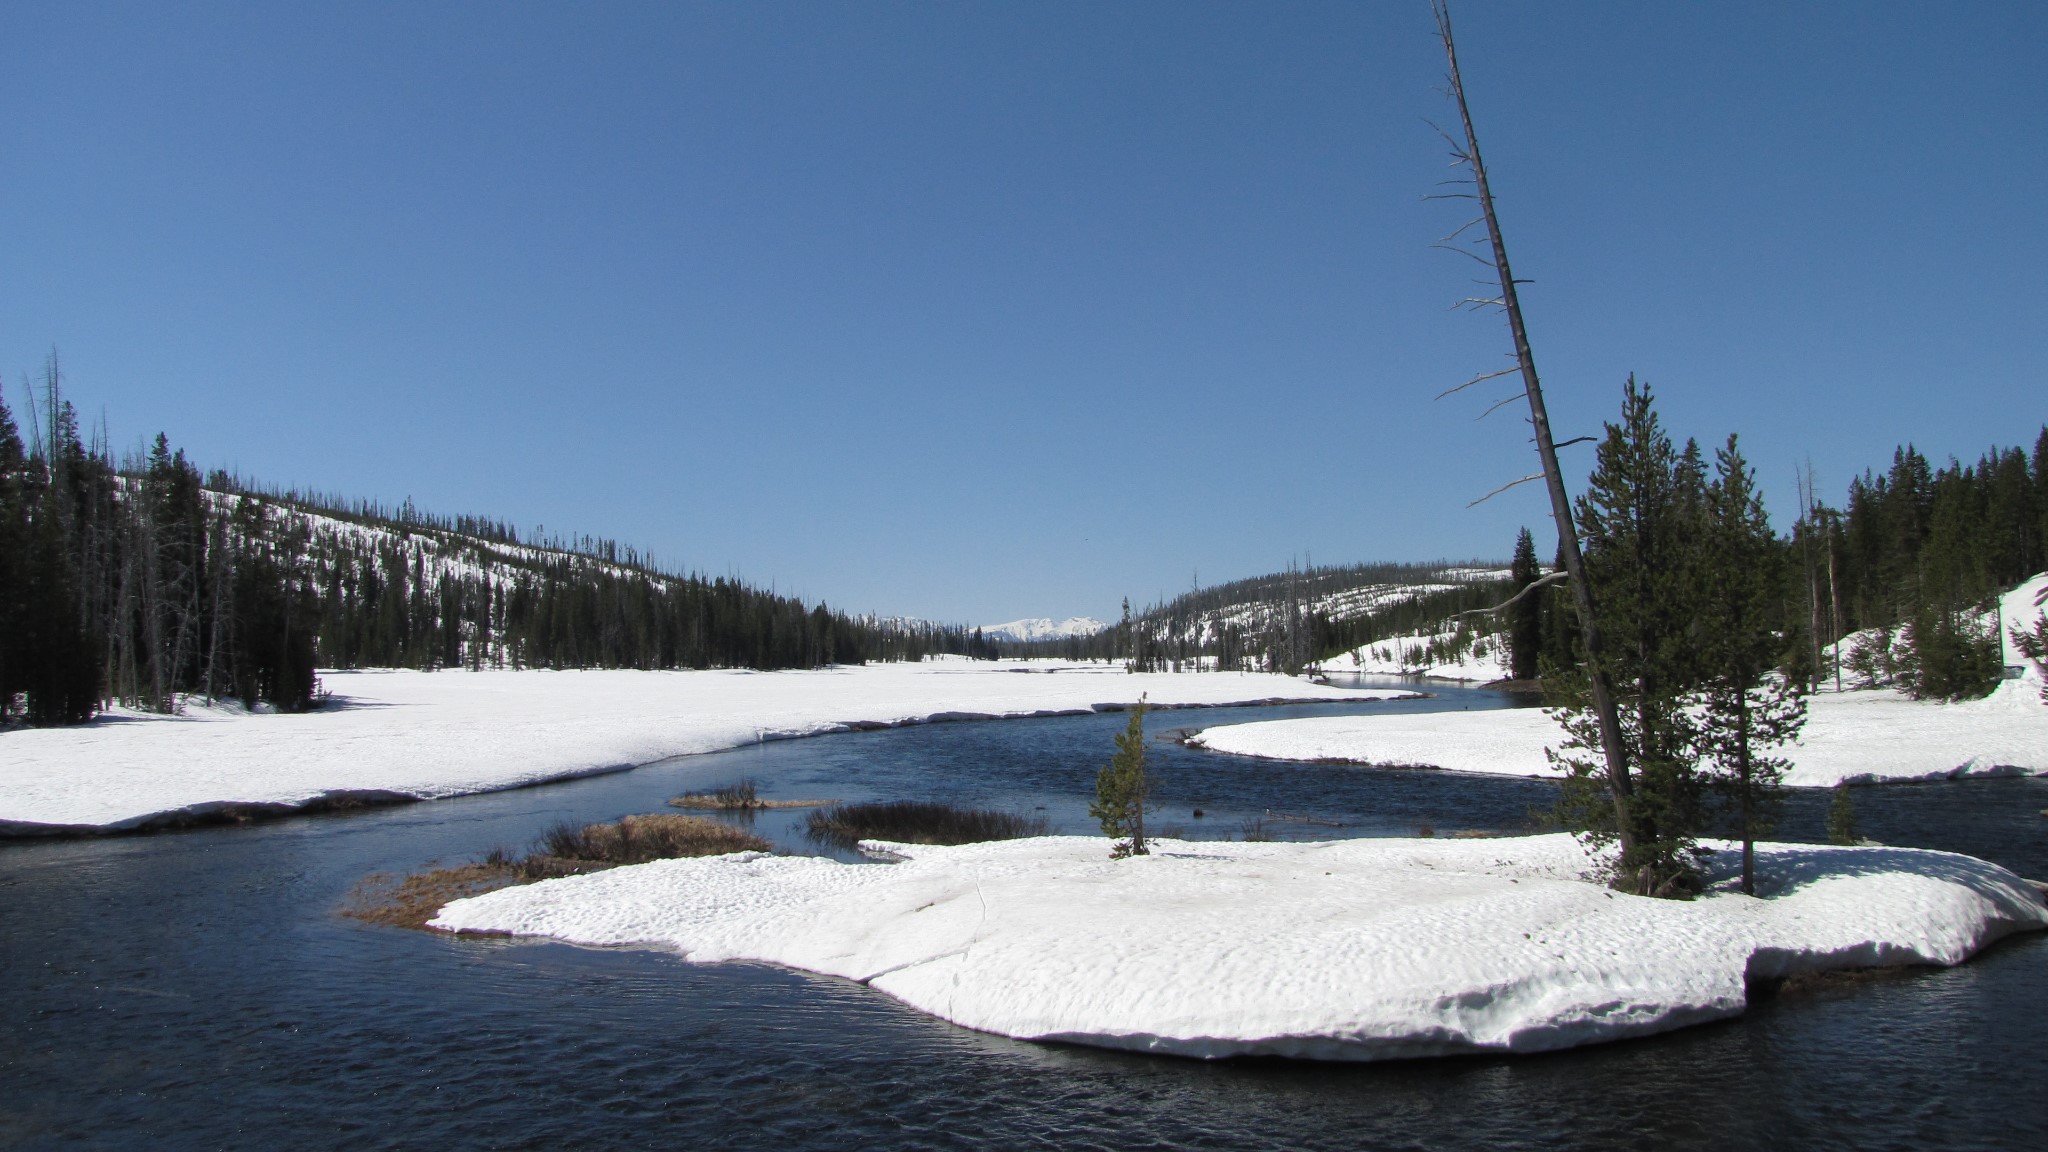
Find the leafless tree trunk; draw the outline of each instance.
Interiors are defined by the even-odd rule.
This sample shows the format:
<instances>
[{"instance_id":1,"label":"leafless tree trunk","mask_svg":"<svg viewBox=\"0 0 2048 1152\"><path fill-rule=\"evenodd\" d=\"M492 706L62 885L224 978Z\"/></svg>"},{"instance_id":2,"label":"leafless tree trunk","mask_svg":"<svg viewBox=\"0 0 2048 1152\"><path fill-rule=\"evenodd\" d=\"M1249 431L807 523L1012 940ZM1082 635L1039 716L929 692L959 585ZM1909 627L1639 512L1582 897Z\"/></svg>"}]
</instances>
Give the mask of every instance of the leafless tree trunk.
<instances>
[{"instance_id":1,"label":"leafless tree trunk","mask_svg":"<svg viewBox=\"0 0 2048 1152\"><path fill-rule=\"evenodd\" d=\"M1504 241L1498 220L1458 65L1447 0L1431 0L1447 61L1449 89L1459 111L1464 143L1451 139L1455 159L1471 171L1472 197L1478 201L1487 231L1491 253L1490 265L1498 279L1501 294L1497 300L1474 302L1498 304L1507 316L1542 471L1580 626L1585 663L1623 858L1632 856L1636 840L1631 808L1633 789L1617 711L1603 660L1603 647L1593 591L1588 581L1570 502L1556 456L1556 449Z\"/></svg>"}]
</instances>

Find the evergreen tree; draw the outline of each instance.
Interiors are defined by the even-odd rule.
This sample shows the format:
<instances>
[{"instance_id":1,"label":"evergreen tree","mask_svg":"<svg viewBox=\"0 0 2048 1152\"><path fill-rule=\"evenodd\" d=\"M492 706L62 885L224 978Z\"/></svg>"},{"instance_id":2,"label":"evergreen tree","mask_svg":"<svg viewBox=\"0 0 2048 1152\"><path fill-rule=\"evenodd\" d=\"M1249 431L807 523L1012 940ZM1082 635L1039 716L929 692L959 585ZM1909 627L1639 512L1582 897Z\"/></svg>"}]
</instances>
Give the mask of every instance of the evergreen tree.
<instances>
[{"instance_id":1,"label":"evergreen tree","mask_svg":"<svg viewBox=\"0 0 2048 1152\"><path fill-rule=\"evenodd\" d=\"M1754 895L1754 839L1772 828L1780 795L1780 782L1791 761L1767 752L1796 738L1805 720L1805 697L1796 678L1772 672L1781 647L1777 626L1783 615L1775 594L1780 551L1752 475L1732 435L1716 457L1716 477L1707 492L1708 519L1699 554L1701 591L1699 623L1704 694L1699 733L1700 751L1713 769L1713 782L1728 800L1742 849L1742 891Z\"/></svg>"},{"instance_id":2,"label":"evergreen tree","mask_svg":"<svg viewBox=\"0 0 2048 1152\"><path fill-rule=\"evenodd\" d=\"M51 422L41 460L31 460L27 473L31 484L22 497L29 510L21 592L23 669L20 681L27 698L27 720L37 727L78 723L90 718L100 702L98 646L87 616L96 591L80 570L80 559L97 559L97 548L90 547L102 526L93 522L99 503L93 499L93 466L77 436L75 412L57 394L54 368L50 374Z\"/></svg>"},{"instance_id":3,"label":"evergreen tree","mask_svg":"<svg viewBox=\"0 0 2048 1152\"><path fill-rule=\"evenodd\" d=\"M1587 571L1605 632L1607 670L1618 705L1622 747L1633 793L1628 807L1632 836L1614 826L1615 806L1589 687L1583 674L1559 677L1550 697L1567 739L1551 754L1569 771L1559 818L1598 845L1619 841L1627 846L1616 863L1618 884L1639 894L1684 895L1698 887L1690 858L1702 815L1702 793L1694 767L1695 723L1685 704L1702 677L1696 644L1698 600L1696 547L1705 522L1704 466L1696 443L1676 450L1655 414L1653 392L1630 376L1625 386L1621 420L1608 425L1577 512Z\"/></svg>"},{"instance_id":4,"label":"evergreen tree","mask_svg":"<svg viewBox=\"0 0 2048 1152\"><path fill-rule=\"evenodd\" d=\"M1904 630L1904 657L1896 661L1893 679L1916 699L1962 700L1986 696L1995 688L2002 671L2002 647L1991 626L1966 619L1962 609L1943 609L1925 602L1917 605Z\"/></svg>"},{"instance_id":5,"label":"evergreen tree","mask_svg":"<svg viewBox=\"0 0 2048 1152\"><path fill-rule=\"evenodd\" d=\"M1510 659L1510 677L1515 680L1527 681L1537 678L1542 641L1541 592L1529 592L1529 587L1542 576L1530 531L1524 527L1518 535L1512 556L1510 581L1515 595L1520 597L1509 605L1507 625Z\"/></svg>"},{"instance_id":6,"label":"evergreen tree","mask_svg":"<svg viewBox=\"0 0 2048 1152\"><path fill-rule=\"evenodd\" d=\"M2040 693L2043 704L2048 704L2048 614L2037 616L2031 628L2023 628L2016 624L2010 627L2010 635L2019 654L2034 663L2042 683Z\"/></svg>"},{"instance_id":7,"label":"evergreen tree","mask_svg":"<svg viewBox=\"0 0 2048 1152\"><path fill-rule=\"evenodd\" d=\"M1112 847L1111 859L1149 854L1144 831L1144 817L1149 798L1149 789L1146 774L1143 722L1146 706L1143 697L1132 709L1126 731L1115 737L1116 751L1110 762L1098 772L1095 800L1090 804L1089 815L1098 820L1105 834L1118 840Z\"/></svg>"},{"instance_id":8,"label":"evergreen tree","mask_svg":"<svg viewBox=\"0 0 2048 1152\"><path fill-rule=\"evenodd\" d=\"M1137 672L1136 654L1133 644L1134 637L1129 598L1124 596L1122 603L1122 613L1120 622L1116 629L1116 655L1123 660L1127 672Z\"/></svg>"},{"instance_id":9,"label":"evergreen tree","mask_svg":"<svg viewBox=\"0 0 2048 1152\"><path fill-rule=\"evenodd\" d=\"M23 647L27 627L24 599L29 532L25 496L26 453L4 396L0 396L0 726L4 726L15 714L17 697L26 687L23 679L28 669L28 654Z\"/></svg>"},{"instance_id":10,"label":"evergreen tree","mask_svg":"<svg viewBox=\"0 0 2048 1152\"><path fill-rule=\"evenodd\" d=\"M1830 842L1839 845L1853 845L1859 843L1861 838L1850 786L1846 783L1837 783L1832 790L1832 797L1827 820L1827 829Z\"/></svg>"}]
</instances>

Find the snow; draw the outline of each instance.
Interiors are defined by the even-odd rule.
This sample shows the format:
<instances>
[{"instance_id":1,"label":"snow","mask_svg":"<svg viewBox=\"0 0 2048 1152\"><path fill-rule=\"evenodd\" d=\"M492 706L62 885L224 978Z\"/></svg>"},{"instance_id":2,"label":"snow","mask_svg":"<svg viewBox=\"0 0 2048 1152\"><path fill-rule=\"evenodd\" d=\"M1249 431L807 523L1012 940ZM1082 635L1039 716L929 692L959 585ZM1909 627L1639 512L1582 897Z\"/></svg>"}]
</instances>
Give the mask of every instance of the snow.
<instances>
[{"instance_id":1,"label":"snow","mask_svg":"<svg viewBox=\"0 0 2048 1152\"><path fill-rule=\"evenodd\" d=\"M1791 786L1824 787L1840 783L1895 782L1981 776L2048 773L2048 706L2041 703L2041 681L2031 672L2024 679L2005 681L1986 699L1952 704L1914 700L1891 689L1819 694L1810 698L1808 719L1801 742L1783 751L1794 762L1784 781ZM1544 777L1560 775L1546 760L1544 748L1562 743L1561 729L1540 709L1493 709L1428 714L1312 717L1221 726L1198 732L1188 742L1219 752L1294 761L1328 761L1434 767L1458 771Z\"/></svg>"},{"instance_id":2,"label":"snow","mask_svg":"<svg viewBox=\"0 0 2048 1152\"><path fill-rule=\"evenodd\" d=\"M986 639L1024 642L1094 636L1108 627L1104 622L1088 617L1073 617L1057 622L1043 617L1018 620L1001 624L981 626L980 630Z\"/></svg>"},{"instance_id":3,"label":"snow","mask_svg":"<svg viewBox=\"0 0 2048 1152\"><path fill-rule=\"evenodd\" d=\"M1320 662L1325 672L1352 672L1385 675L1411 675L1436 679L1485 682L1509 678L1505 639L1495 633L1471 637L1460 647L1456 627L1446 627L1437 631L1383 639ZM1453 652L1460 653L1451 659L1444 656Z\"/></svg>"},{"instance_id":4,"label":"snow","mask_svg":"<svg viewBox=\"0 0 2048 1152\"><path fill-rule=\"evenodd\" d=\"M1722 848L1717 889L1693 903L1620 896L1584 878L1590 861L1568 835L1472 841L1356 840L1312 844L1156 842L1154 855L1111 863L1103 838L1051 837L955 847L873 845L901 862L877 865L759 854L665 861L504 890L447 905L433 927L547 937L584 944L672 947L694 962L761 961L867 983L914 1008L967 1027L1008 1036L1209 1058L1255 1054L1353 1061L1478 1051L1535 1052L1657 1032L1743 1012L1749 980L1855 966L1958 963L2005 934L2048 925L2048 913L2029 884L2001 868L1969 857L1911 849L1759 845L1759 898L1727 891L1734 855Z\"/></svg>"},{"instance_id":5,"label":"snow","mask_svg":"<svg viewBox=\"0 0 2048 1152\"><path fill-rule=\"evenodd\" d=\"M2022 632L2029 632L2048 615L2048 572L2037 575L2000 597L1994 623L2002 623L2000 630L2004 665L2021 666L2030 663L2013 644L2012 632L2015 628Z\"/></svg>"},{"instance_id":6,"label":"snow","mask_svg":"<svg viewBox=\"0 0 2048 1152\"><path fill-rule=\"evenodd\" d=\"M252 714L237 708L190 708L180 717L117 712L80 727L0 731L0 833L137 827L171 815L199 815L228 804L298 805L349 793L435 799L606 771L772 739L935 720L1084 712L1128 705L1144 694L1162 708L1274 700L1367 700L1402 695L1335 688L1266 673L1128 674L1119 665L1037 661L944 661L767 673L736 671L448 671L326 672L321 679L335 697L330 707L300 715Z\"/></svg>"}]
</instances>

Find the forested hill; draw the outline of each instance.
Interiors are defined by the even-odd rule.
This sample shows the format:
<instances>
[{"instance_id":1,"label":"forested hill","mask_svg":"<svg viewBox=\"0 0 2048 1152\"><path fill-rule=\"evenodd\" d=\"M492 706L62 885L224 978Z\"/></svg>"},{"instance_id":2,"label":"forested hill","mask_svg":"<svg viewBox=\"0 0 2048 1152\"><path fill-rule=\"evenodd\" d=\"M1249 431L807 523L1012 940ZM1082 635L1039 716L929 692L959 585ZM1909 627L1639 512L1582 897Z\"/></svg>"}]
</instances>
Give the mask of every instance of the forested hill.
<instances>
[{"instance_id":1,"label":"forested hill","mask_svg":"<svg viewBox=\"0 0 2048 1152\"><path fill-rule=\"evenodd\" d=\"M1047 655L1124 660L1146 669L1203 667L1298 672L1323 656L1388 636L1406 634L1468 609L1493 605L1505 596L1508 567L1489 560L1433 563L1377 563L1327 567L1297 567L1190 591L1145 609L1094 636L1000 645L1004 655Z\"/></svg>"},{"instance_id":2,"label":"forested hill","mask_svg":"<svg viewBox=\"0 0 2048 1152\"><path fill-rule=\"evenodd\" d=\"M103 444L83 444L69 403L51 395L40 420L21 428L0 402L0 724L15 713L35 724L77 723L115 700L145 710L171 710L185 693L298 709L314 703L316 667L783 668L901 659L978 647L963 627L857 618L731 579L668 571L607 540L524 540L503 522L471 517L445 518L334 498L259 489L218 472L205 477L160 435L149 453L117 463Z\"/></svg>"},{"instance_id":3,"label":"forested hill","mask_svg":"<svg viewBox=\"0 0 2048 1152\"><path fill-rule=\"evenodd\" d=\"M1758 571L1769 585L1784 668L1810 683L1834 654L1857 661L1856 681L1961 697L1986 692L2000 671L1998 624L1990 598L2048 568L2048 428L2042 428L2030 447L1992 447L1971 464L1952 459L1937 467L1911 445L1899 446L1885 471L1870 470L1850 482L1839 509L1809 491L1803 508L1790 509L1789 530L1771 534ZM1457 663L1482 637L1500 637L1513 679L1533 679L1544 665L1568 669L1578 663L1576 615L1562 584L1519 599L1511 612L1485 612L1543 574L1532 540L1523 539L1512 568L1480 562L1296 568L1192 591L1132 614L1096 636L999 645L1004 655L1050 655L1121 660L1142 668L1255 668L1295 672L1347 651L1397 637L1425 663ZM1668 446L1671 475L1646 500L1698 511L1706 506L1706 463L1696 444ZM1673 522L1668 557L1659 567L1675 603L1696 592L1682 587L1702 525ZM1603 548L1601 535L1583 527L1590 556Z\"/></svg>"}]
</instances>

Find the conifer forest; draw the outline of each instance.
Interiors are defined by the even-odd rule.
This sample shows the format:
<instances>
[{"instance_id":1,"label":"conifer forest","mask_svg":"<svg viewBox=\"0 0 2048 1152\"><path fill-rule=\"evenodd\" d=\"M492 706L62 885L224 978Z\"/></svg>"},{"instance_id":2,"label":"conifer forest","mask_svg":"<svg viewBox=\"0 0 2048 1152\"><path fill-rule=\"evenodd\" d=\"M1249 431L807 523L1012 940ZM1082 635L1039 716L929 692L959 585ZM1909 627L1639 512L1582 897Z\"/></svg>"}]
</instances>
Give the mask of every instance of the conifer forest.
<instances>
[{"instance_id":1,"label":"conifer forest","mask_svg":"<svg viewBox=\"0 0 2048 1152\"><path fill-rule=\"evenodd\" d=\"M261 490L217 470L206 477L160 434L146 452L117 461L100 435L86 442L52 366L34 415L20 421L0 400L0 712L33 725L81 723L112 702L156 713L175 710L185 694L300 711L318 702L317 668L791 668L918 658L937 652L987 655L987 645L963 628L920 622L857 618L728 578L672 573L609 540L523 540L509 524L473 517L444 518L340 498Z\"/></svg>"}]
</instances>

